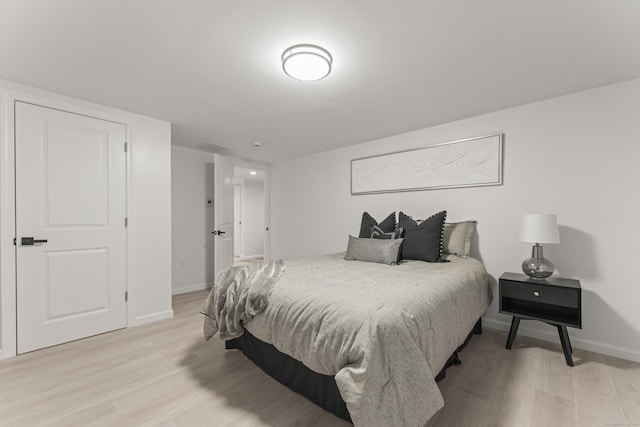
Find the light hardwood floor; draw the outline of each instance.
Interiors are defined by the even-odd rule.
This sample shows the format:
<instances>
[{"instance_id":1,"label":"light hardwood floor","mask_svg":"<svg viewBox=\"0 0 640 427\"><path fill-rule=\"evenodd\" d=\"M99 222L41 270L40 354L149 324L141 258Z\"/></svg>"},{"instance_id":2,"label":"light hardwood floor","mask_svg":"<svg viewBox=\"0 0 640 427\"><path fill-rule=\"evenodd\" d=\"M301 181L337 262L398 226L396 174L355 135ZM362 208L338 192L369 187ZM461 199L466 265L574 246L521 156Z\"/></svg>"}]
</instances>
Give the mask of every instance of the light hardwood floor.
<instances>
[{"instance_id":1,"label":"light hardwood floor","mask_svg":"<svg viewBox=\"0 0 640 427\"><path fill-rule=\"evenodd\" d=\"M0 361L0 426L7 426L292 426L350 426L271 379L237 351L225 351L221 341L204 342L201 332L202 320L199 310L206 295L206 290L174 296L175 318L106 334ZM450 368L445 379L438 384L445 398L445 407L429 422L428 427L451 426L621 426L640 425L640 364L578 350L575 354L576 367L566 366L560 346L519 336L510 352L504 348L505 334L486 331L474 337L461 355L463 365Z\"/></svg>"}]
</instances>

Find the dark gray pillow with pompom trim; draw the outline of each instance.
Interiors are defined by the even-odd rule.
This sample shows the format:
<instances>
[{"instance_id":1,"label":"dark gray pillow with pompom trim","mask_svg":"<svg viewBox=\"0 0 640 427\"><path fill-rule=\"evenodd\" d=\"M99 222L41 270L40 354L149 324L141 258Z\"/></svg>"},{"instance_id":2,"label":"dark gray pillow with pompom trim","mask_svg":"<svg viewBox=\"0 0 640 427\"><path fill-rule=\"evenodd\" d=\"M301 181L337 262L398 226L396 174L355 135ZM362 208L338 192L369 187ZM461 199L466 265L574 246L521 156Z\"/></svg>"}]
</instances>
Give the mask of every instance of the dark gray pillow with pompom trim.
<instances>
[{"instance_id":1,"label":"dark gray pillow with pompom trim","mask_svg":"<svg viewBox=\"0 0 640 427\"><path fill-rule=\"evenodd\" d=\"M441 211L424 220L419 224L414 220L402 212L399 213L399 220L398 225L404 229L404 241L402 248L401 259L408 259L421 260L431 262L436 262L440 261L443 250L443 243L444 225L447 211Z\"/></svg>"}]
</instances>

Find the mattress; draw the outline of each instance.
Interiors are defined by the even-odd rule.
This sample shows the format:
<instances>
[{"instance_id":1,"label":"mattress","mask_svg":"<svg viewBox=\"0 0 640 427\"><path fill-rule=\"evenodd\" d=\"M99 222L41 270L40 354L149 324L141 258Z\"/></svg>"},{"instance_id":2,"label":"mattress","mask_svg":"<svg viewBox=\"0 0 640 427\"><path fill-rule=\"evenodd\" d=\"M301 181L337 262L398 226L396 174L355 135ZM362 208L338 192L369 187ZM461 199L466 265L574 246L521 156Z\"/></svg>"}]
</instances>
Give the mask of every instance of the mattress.
<instances>
[{"instance_id":1,"label":"mattress","mask_svg":"<svg viewBox=\"0 0 640 427\"><path fill-rule=\"evenodd\" d=\"M443 400L434 378L492 301L485 269L478 260L451 256L448 263L431 263L410 260L394 266L344 260L344 253L287 261L287 269L274 287L265 310L244 325L252 335L297 360L313 371L320 374L333 376L355 426L423 426L443 405Z\"/></svg>"}]
</instances>

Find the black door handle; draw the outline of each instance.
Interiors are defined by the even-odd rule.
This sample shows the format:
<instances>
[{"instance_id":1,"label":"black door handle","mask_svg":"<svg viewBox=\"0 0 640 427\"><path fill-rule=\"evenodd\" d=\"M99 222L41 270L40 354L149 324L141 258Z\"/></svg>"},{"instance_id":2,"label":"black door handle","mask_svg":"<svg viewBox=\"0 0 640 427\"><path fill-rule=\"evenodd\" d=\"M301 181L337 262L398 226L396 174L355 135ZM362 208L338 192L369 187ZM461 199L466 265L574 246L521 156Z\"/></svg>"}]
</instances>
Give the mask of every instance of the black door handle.
<instances>
[{"instance_id":1,"label":"black door handle","mask_svg":"<svg viewBox=\"0 0 640 427\"><path fill-rule=\"evenodd\" d=\"M23 237L22 236L21 241L22 246L34 245L36 243L47 243L47 240L45 239L38 240L33 238L34 237Z\"/></svg>"},{"instance_id":2,"label":"black door handle","mask_svg":"<svg viewBox=\"0 0 640 427\"><path fill-rule=\"evenodd\" d=\"M221 235L226 233L226 232L218 230L216 230L212 232L215 235Z\"/></svg>"}]
</instances>

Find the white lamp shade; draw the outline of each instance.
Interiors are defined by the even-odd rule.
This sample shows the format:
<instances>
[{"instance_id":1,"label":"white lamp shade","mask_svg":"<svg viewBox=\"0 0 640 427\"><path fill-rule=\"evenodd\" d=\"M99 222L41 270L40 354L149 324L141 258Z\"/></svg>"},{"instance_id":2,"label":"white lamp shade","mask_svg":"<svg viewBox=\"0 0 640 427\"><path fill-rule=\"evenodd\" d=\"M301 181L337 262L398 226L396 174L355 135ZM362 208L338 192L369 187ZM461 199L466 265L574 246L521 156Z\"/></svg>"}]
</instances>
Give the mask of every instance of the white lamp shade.
<instances>
[{"instance_id":1,"label":"white lamp shade","mask_svg":"<svg viewBox=\"0 0 640 427\"><path fill-rule=\"evenodd\" d=\"M557 220L557 216L553 214L527 214L523 216L520 231L519 240L525 242L547 244L555 244L560 243L559 233Z\"/></svg>"}]
</instances>

